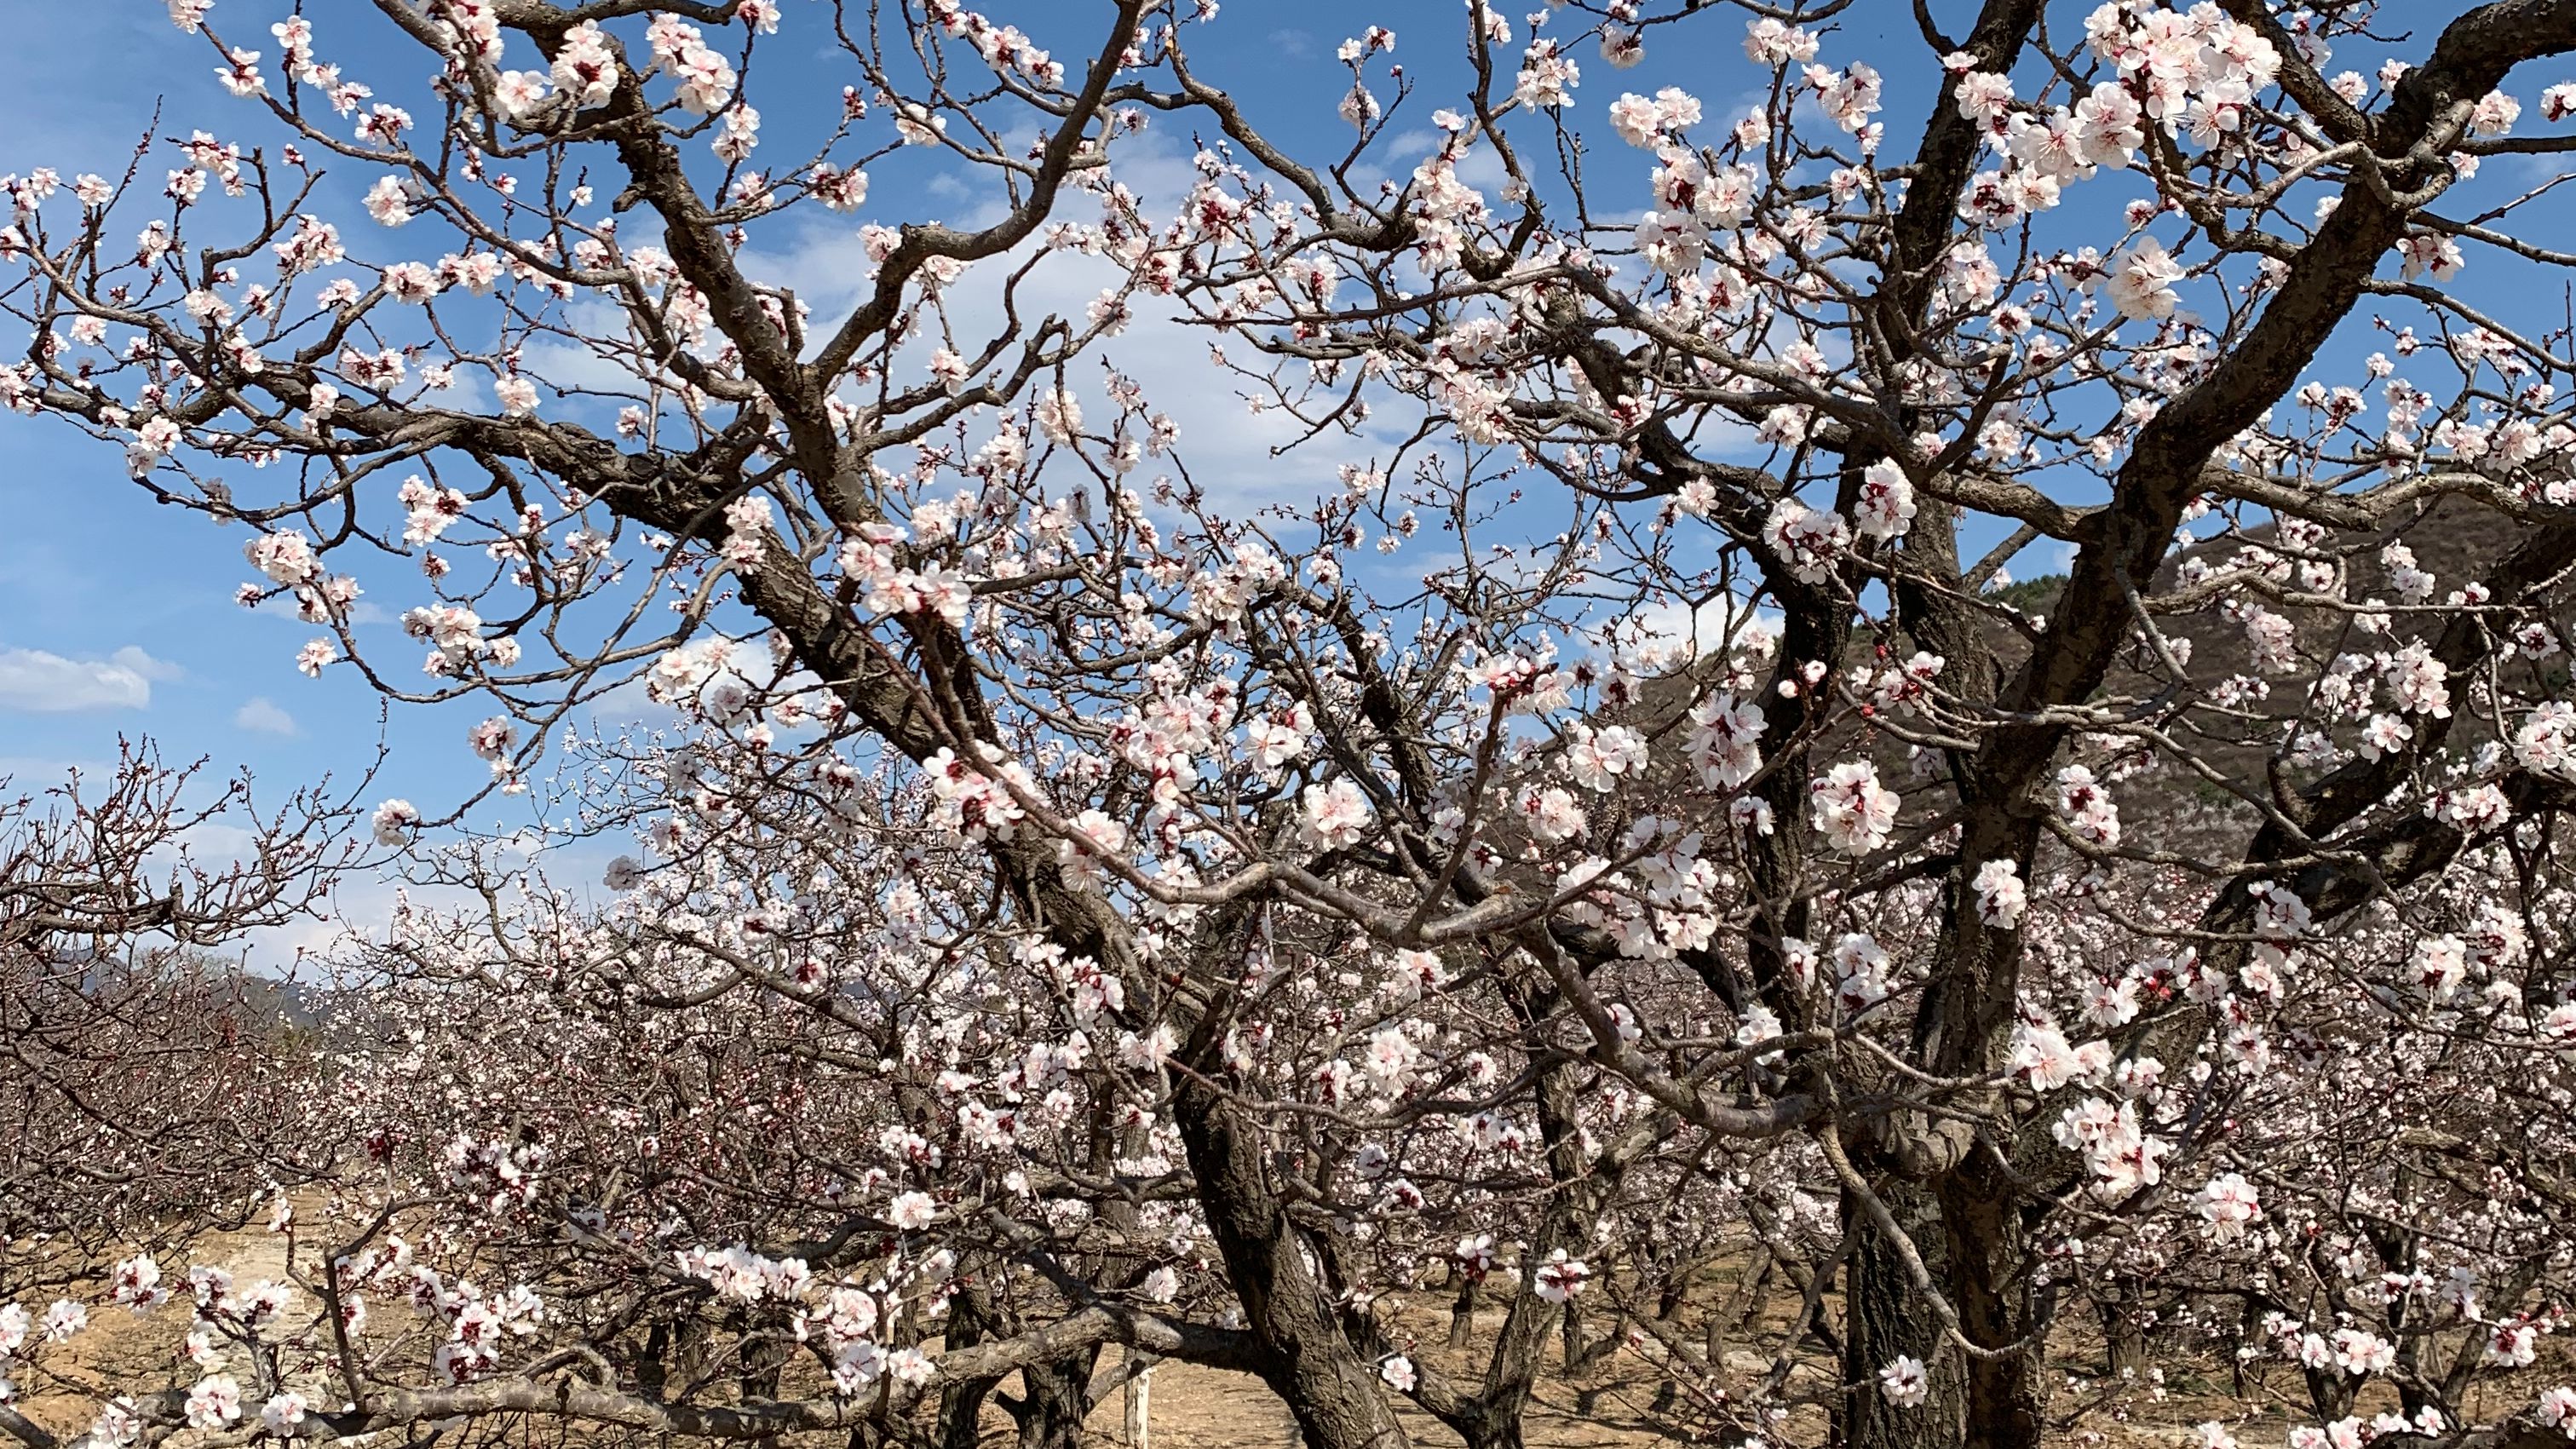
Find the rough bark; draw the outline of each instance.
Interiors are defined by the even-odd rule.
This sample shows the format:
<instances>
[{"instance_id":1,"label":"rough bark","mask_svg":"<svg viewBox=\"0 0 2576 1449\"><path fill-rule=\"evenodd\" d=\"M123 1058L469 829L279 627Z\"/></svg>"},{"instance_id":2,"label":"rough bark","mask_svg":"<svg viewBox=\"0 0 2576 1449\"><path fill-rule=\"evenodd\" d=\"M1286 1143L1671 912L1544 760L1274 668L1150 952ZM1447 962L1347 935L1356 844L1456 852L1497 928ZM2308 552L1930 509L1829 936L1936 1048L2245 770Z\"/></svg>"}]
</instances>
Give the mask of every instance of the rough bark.
<instances>
[{"instance_id":1,"label":"rough bark","mask_svg":"<svg viewBox=\"0 0 2576 1449\"><path fill-rule=\"evenodd\" d=\"M1912 1278L1893 1244L1848 1195L1841 1207L1852 1245L1845 1268L1844 1397L1834 1428L1834 1442L1846 1449L1968 1449L1968 1381L1958 1354L1942 1352L1942 1324ZM1878 1188L1897 1223L1918 1246L1937 1281L1945 1281L1940 1206L1929 1191L1897 1179ZM1911 1409L1894 1405L1880 1390L1879 1373L1902 1355L1926 1363L1931 1387L1927 1401Z\"/></svg>"},{"instance_id":2,"label":"rough bark","mask_svg":"<svg viewBox=\"0 0 2576 1449\"><path fill-rule=\"evenodd\" d=\"M976 1449L980 1442L980 1414L998 1380L991 1378L951 1379L943 1384L934 1439L940 1449ZM974 1282L952 1299L945 1346L952 1349L971 1347L986 1340L994 1320L988 1295L981 1282Z\"/></svg>"},{"instance_id":3,"label":"rough bark","mask_svg":"<svg viewBox=\"0 0 2576 1449\"><path fill-rule=\"evenodd\" d=\"M1177 1119L1204 1210L1259 1353L1258 1372L1289 1406L1306 1444L1315 1449L1404 1449L1410 1442L1395 1418L1368 1363L1357 1354L1335 1320L1298 1229L1290 1221L1264 1167L1258 1137L1242 1112L1205 1081L1193 1076L1178 1087Z\"/></svg>"},{"instance_id":4,"label":"rough bark","mask_svg":"<svg viewBox=\"0 0 2576 1449\"><path fill-rule=\"evenodd\" d=\"M1453 1304L1447 1342L1451 1351L1463 1351L1470 1343L1480 1281L1476 1275L1461 1273L1458 1294Z\"/></svg>"},{"instance_id":5,"label":"rough bark","mask_svg":"<svg viewBox=\"0 0 2576 1449\"><path fill-rule=\"evenodd\" d=\"M1023 1392L1013 1413L1018 1426L1018 1449L1080 1449L1083 1422L1089 1410L1088 1384L1098 1353L1097 1345L1076 1352L1030 1365L1022 1371Z\"/></svg>"},{"instance_id":6,"label":"rough bark","mask_svg":"<svg viewBox=\"0 0 2576 1449\"><path fill-rule=\"evenodd\" d=\"M1982 1147L1943 1181L1939 1193L1948 1260L1948 1282L1952 1284L1963 1333L1976 1344L2009 1352L1966 1358L1968 1442L1983 1446L2036 1446L2043 1440L2045 1393L2043 1354L2047 1316L2044 1304L2034 1301L2022 1213L2006 1165Z\"/></svg>"}]
</instances>

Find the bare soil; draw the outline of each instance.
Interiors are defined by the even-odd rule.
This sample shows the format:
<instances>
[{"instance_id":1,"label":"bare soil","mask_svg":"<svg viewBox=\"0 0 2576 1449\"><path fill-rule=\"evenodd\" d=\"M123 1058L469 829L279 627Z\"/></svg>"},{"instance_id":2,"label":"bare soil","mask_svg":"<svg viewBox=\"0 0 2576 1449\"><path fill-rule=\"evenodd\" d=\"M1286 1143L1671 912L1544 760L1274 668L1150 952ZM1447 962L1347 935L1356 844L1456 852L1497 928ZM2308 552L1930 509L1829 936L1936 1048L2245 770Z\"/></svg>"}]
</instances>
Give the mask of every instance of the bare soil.
<instances>
[{"instance_id":1,"label":"bare soil","mask_svg":"<svg viewBox=\"0 0 2576 1449\"><path fill-rule=\"evenodd\" d=\"M2135 1380L2110 1393L2098 1375L2098 1344L2087 1344L2078 1328L2062 1352L2061 1408L2088 1401L2101 1404L2063 1443L2121 1449L2160 1449L2197 1443L2193 1425L2221 1419L2249 1444L2280 1443L2293 1423L2294 1375L2274 1365L2271 1390L2239 1400L2231 1394L2233 1375L2219 1363L2170 1365L2162 1388ZM176 1381L183 1313L174 1306L144 1317L109 1308L94 1313L89 1329L46 1357L44 1369L20 1375L21 1412L67 1439L83 1430L99 1396ZM1543 1376L1524 1424L1528 1449L1613 1449L1694 1442L1686 1430L1655 1410L1661 1370L1643 1353L1622 1347L1572 1378L1555 1371ZM1149 1449L1291 1449L1299 1440L1286 1407L1256 1378L1168 1361L1149 1374ZM1449 1313L1439 1294L1416 1295L1403 1306L1396 1323L1416 1341L1413 1358L1471 1382L1482 1375L1486 1347L1504 1316L1499 1308L1478 1312L1471 1348L1456 1354L1446 1349ZM194 1257L226 1266L241 1284L283 1276L284 1239L262 1231L223 1236ZM1780 1304L1725 1357L1729 1377L1749 1384L1766 1371L1791 1305ZM1086 1426L1086 1440L1100 1449L1126 1445L1123 1396L1109 1392ZM1791 1381L1792 1392L1813 1396L1829 1389L1830 1364L1810 1345ZM1430 1416L1407 1407L1404 1424L1418 1444L1456 1446L1460 1440ZM1822 1442L1822 1413L1806 1408L1794 1414L1779 1436L1786 1443ZM1010 1419L996 1407L986 1412L984 1443L1001 1449L1015 1442ZM1725 1302L1739 1265L1728 1265L1701 1301ZM1118 1349L1103 1354L1102 1372L1117 1368ZM2531 1383L2549 1382L2550 1369L2535 1367ZM2389 1406L2365 1396L2364 1415ZM1602 1333L1607 1315L1595 1315L1588 1332ZM1562 1367L1550 1342L1550 1370ZM2478 1409L2501 1412L2501 1402Z\"/></svg>"}]
</instances>

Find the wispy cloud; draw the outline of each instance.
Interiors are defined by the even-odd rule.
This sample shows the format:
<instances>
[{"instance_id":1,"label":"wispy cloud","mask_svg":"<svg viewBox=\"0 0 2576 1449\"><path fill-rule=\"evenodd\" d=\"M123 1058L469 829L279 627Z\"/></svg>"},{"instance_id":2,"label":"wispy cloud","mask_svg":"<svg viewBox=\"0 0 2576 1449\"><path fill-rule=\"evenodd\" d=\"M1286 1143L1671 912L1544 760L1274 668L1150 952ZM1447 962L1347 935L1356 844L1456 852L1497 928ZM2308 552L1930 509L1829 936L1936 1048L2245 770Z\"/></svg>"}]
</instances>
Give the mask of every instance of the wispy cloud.
<instances>
[{"instance_id":1,"label":"wispy cloud","mask_svg":"<svg viewBox=\"0 0 2576 1449\"><path fill-rule=\"evenodd\" d=\"M243 703L234 713L233 722L236 729L282 737L292 737L300 733L298 724L289 712L263 696L255 696Z\"/></svg>"},{"instance_id":2,"label":"wispy cloud","mask_svg":"<svg viewBox=\"0 0 2576 1449\"><path fill-rule=\"evenodd\" d=\"M126 646L105 659L76 659L39 649L0 649L0 710L33 713L61 713L149 707L152 682L178 677L179 669L135 646Z\"/></svg>"}]
</instances>

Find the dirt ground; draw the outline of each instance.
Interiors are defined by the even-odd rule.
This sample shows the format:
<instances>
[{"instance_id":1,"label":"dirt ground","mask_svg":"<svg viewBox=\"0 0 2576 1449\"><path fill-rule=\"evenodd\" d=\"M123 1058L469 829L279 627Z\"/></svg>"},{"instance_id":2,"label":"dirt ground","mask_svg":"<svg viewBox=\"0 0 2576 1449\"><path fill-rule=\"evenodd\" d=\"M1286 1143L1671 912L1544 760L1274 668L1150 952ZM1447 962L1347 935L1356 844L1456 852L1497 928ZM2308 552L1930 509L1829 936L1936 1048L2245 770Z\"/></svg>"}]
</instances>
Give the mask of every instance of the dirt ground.
<instances>
[{"instance_id":1,"label":"dirt ground","mask_svg":"<svg viewBox=\"0 0 2576 1449\"><path fill-rule=\"evenodd\" d=\"M183 1314L174 1307L144 1319L111 1308L94 1313L91 1326L48 1360L50 1370L21 1377L22 1409L34 1421L67 1436L84 1431L95 1392L113 1393L138 1382L169 1383ZM1660 1378L1653 1362L1622 1349L1574 1380L1552 1374L1542 1378L1525 1423L1528 1449L1614 1449L1690 1442L1652 1408ZM1291 1449L1299 1440L1286 1409L1266 1387L1250 1377L1179 1363L1154 1367L1149 1379L1149 1449ZM2238 1403L2214 1365L2206 1378L2189 1366L2175 1370L2163 1395L2137 1385L2116 1408L2092 1416L2062 1442L2118 1449L2163 1449L2197 1442L2191 1427L2211 1418L2224 1419L2248 1444L2281 1443L2293 1421L2284 1403ZM1474 1347L1462 1354L1446 1351L1447 1307L1435 1293L1414 1298L1399 1321L1420 1343L1413 1357L1470 1380L1481 1375L1484 1347L1502 1320L1499 1308L1478 1313ZM229 1237L194 1260L220 1262L243 1284L283 1275L284 1239L257 1231ZM1126 1445L1123 1396L1113 1390L1090 1419L1087 1438L1100 1449ZM2082 1382L2086 1346L2076 1342L2060 1357L2073 1377L2058 1382L2063 1405L2100 1397L2099 1386ZM1407 1409L1406 1427L1420 1445L1456 1446L1458 1438L1427 1415ZM1810 1409L1793 1418L1782 1438L1791 1443L1819 1442L1822 1418ZM998 1409L987 1410L985 1444L1005 1449L1013 1442L1010 1420ZM1725 1367L1747 1381L1759 1378L1767 1360L1736 1348ZM1793 1388L1826 1388L1821 1368L1793 1377ZM1103 1354L1102 1371L1117 1367L1117 1349ZM1550 1341L1551 1369L1559 1346Z\"/></svg>"},{"instance_id":2,"label":"dirt ground","mask_svg":"<svg viewBox=\"0 0 2576 1449\"><path fill-rule=\"evenodd\" d=\"M1149 1445L1153 1449L1286 1449L1298 1442L1293 1423L1277 1397L1255 1379L1184 1364L1159 1365L1151 1375ZM1654 1393L1653 1382L1642 1380L1627 1388L1604 1391L1589 1417L1577 1412L1574 1389L1559 1382L1543 1383L1525 1423L1529 1449L1621 1449L1631 1445L1669 1444L1642 1415ZM1123 1444L1123 1404L1114 1393L1087 1423L1088 1434L1102 1447ZM1420 1445L1450 1445L1459 1440L1426 1414L1407 1413L1406 1428ZM987 1443L1008 1444L1006 1420L989 1427Z\"/></svg>"}]
</instances>

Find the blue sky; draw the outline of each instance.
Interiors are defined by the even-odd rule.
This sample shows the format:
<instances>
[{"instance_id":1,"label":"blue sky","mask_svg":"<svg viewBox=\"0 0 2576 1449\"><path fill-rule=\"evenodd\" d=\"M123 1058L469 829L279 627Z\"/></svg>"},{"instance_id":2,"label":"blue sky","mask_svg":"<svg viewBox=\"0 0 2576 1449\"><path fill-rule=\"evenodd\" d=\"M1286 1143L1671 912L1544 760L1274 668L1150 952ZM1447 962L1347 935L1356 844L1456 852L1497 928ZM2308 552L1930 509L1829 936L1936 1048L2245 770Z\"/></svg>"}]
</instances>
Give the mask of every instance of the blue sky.
<instances>
[{"instance_id":1,"label":"blue sky","mask_svg":"<svg viewBox=\"0 0 2576 1449\"><path fill-rule=\"evenodd\" d=\"M309 681L292 668L293 651L312 631L286 614L240 610L231 594L249 575L238 551L247 535L153 503L127 481L117 453L50 421L0 413L0 506L12 523L0 533L0 767L23 787L113 759L118 737L149 734L172 755L248 767L271 789L365 770L383 739L393 748L382 790L433 801L460 799L484 774L456 743L480 710L397 710L383 723L374 695L346 670ZM21 82L0 99L0 170L120 171L160 104L162 136L204 128L226 139L275 145L276 131L217 85L205 39L176 31L156 0L120 0L107 6L40 8L17 25ZM1343 38L1377 22L1398 30L1398 62L1443 69L1457 54L1464 12L1448 3L1361 4L1230 0L1219 19L1188 34L1197 64L1294 148L1338 156L1351 134L1331 113L1348 80L1331 53ZM764 52L757 90L769 136L824 121L843 84L859 79L838 52L815 52L830 12L809 0L789 0L780 46ZM1329 477L1338 455L1326 450L1278 464L1209 448L1241 429L1240 403L1176 387L1172 408L1193 423L1192 468L1220 478L1260 463L1265 489ZM415 53L386 45L386 23L358 7L312 7L324 54L382 89L421 72ZM928 218L973 202L954 177L918 176L908 193L884 168L859 221ZM1623 74L1586 55L1585 111L1595 111L1623 88L1669 83L1699 69L1688 47L1665 45ZM987 10L1028 30L1070 62L1097 41L1090 8L1001 2ZM234 44L262 44L284 6L222 0L211 18ZM1161 351L1176 385L1203 366L1203 337L1124 348L1132 371ZM1745 76L1734 26L1686 26ZM1410 104L1414 130L1447 98L1431 85ZM781 110L779 97L807 93L819 104L803 118ZM1184 127L1165 121L1175 165L1188 153Z\"/></svg>"},{"instance_id":2,"label":"blue sky","mask_svg":"<svg viewBox=\"0 0 2576 1449\"><path fill-rule=\"evenodd\" d=\"M341 669L309 681L293 669L294 649L314 632L285 614L249 613L233 604L245 534L152 503L126 480L118 454L50 421L0 416L0 723L0 768L25 788L113 760L119 736L152 735L170 755L249 768L274 795L333 771L344 781L367 768L383 740L392 761L369 799L402 793L435 813L478 787L486 773L460 744L479 708L395 709L387 722L360 677ZM28 7L14 27L19 81L0 100L0 170L120 171L159 103L163 136L203 127L231 140L275 145L277 132L217 85L205 41L172 28L158 0L117 0L87 7ZM1297 154L1339 156L1351 134L1331 113L1348 80L1332 49L1373 22L1396 28L1399 60L1425 81L1386 163L1408 168L1426 146L1429 111L1453 100L1463 13L1453 0L1227 0L1221 18L1187 34L1198 71L1226 85L1264 128ZM1176 339L1147 327L1109 349L1183 425L1192 470L1244 495L1297 496L1368 442L1337 443L1276 463L1232 396L1207 385L1202 333ZM1643 204L1647 161L1612 137L1602 112L1620 92L1683 83L1723 117L1752 100L1759 77L1741 55L1741 20L1721 14L1658 32L1643 66L1615 72L1583 45L1576 121L1592 138L1597 202L1617 211ZM885 162L862 215L758 240L780 267L812 275L808 296L850 282L843 267L858 222L968 217L977 195L916 151ZM798 150L800 133L828 125L842 84L861 80L837 52L819 52L830 10L812 0L788 0L783 33L765 47L752 96L764 109L765 161ZM1888 153L1903 156L1922 117L1931 70L1907 0L1859 0L1828 39L1826 61L1872 60L1888 73ZM387 45L386 23L359 6L313 5L325 55L387 92L422 72L416 51ZM999 0L986 8L1076 64L1096 42L1096 6ZM220 0L213 17L235 43L262 44L284 5ZM2491 256L2473 257L2466 288L2529 280L2530 271ZM1190 122L1161 119L1163 155L1175 172L1187 159ZM2345 362L2378 344L2360 322L2329 360ZM2523 73L2510 86L2528 105L2556 74ZM1974 5L1938 0L1935 17L1961 31ZM2109 208L2137 191L2122 180L2082 202ZM507 825L523 807L494 803L489 818ZM2369 70L2378 56L2353 53L2334 63ZM2524 225L2565 220L2553 204ZM2087 7L2059 7L2055 19L2070 23ZM2531 106L2521 129L2544 129ZM2034 553L2017 571L2052 565Z\"/></svg>"},{"instance_id":3,"label":"blue sky","mask_svg":"<svg viewBox=\"0 0 2576 1449\"><path fill-rule=\"evenodd\" d=\"M292 667L294 649L314 631L283 613L242 611L231 596L248 575L238 551L246 535L153 503L127 480L118 454L52 421L0 413L0 505L11 524L0 532L0 768L23 788L113 760L119 737L149 734L174 756L249 767L272 788L366 769L382 736L394 747L383 792L459 799L484 773L454 742L477 712L398 710L381 726L376 697L346 670L309 681ZM119 171L162 102L161 135L204 127L228 139L275 142L274 133L218 87L203 39L177 32L158 3L122 0L106 7L46 7L16 25L22 83L0 98L0 170ZM1328 54L1341 37L1309 28L1326 7L1240 4L1204 37L1230 51L1323 64L1224 66L1251 72L1245 96L1269 103L1309 90L1326 117L1338 88ZM382 46L384 21L352 10L316 9L327 53L377 84L420 70L417 60ZM785 46L765 57L766 68L808 77L816 100L833 102L849 68L838 56L794 55ZM869 220L935 215L954 182L911 197L881 183ZM231 35L264 42L270 7L225 0L212 17ZM819 38L827 11L794 3L780 40ZM788 92L762 85L773 128L790 122L768 97ZM1308 24L1261 26L1265 9ZM1012 17L1042 36L1049 27L1034 18Z\"/></svg>"}]
</instances>

